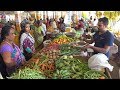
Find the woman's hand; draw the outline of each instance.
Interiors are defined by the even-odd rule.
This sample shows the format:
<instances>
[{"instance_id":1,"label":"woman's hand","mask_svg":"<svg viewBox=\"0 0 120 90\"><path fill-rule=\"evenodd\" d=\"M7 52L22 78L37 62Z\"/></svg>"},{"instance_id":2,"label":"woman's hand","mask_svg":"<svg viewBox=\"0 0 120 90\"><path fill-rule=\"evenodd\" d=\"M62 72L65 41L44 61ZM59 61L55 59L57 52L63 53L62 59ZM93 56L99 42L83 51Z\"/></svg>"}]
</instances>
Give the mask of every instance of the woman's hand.
<instances>
[{"instance_id":1,"label":"woman's hand","mask_svg":"<svg viewBox=\"0 0 120 90\"><path fill-rule=\"evenodd\" d=\"M23 62L21 62L23 66L27 61L25 60L25 59L21 61Z\"/></svg>"},{"instance_id":2,"label":"woman's hand","mask_svg":"<svg viewBox=\"0 0 120 90\"><path fill-rule=\"evenodd\" d=\"M36 51L35 48L34 48L32 53L35 54Z\"/></svg>"}]
</instances>

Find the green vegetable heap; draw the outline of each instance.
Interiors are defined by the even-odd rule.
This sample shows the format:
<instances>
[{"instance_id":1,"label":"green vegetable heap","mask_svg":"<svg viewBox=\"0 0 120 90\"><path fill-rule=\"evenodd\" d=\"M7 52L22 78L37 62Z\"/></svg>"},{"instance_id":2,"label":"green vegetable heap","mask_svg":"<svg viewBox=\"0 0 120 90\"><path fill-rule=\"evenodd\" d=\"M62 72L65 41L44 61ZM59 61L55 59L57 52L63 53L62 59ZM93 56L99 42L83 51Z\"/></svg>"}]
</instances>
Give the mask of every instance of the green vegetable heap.
<instances>
[{"instance_id":1,"label":"green vegetable heap","mask_svg":"<svg viewBox=\"0 0 120 90\"><path fill-rule=\"evenodd\" d=\"M84 78L84 73L89 70L88 65L87 67L87 63L84 63L82 62L78 59L73 58L73 56L65 56L67 55L60 57L56 62L56 71L53 75L53 79L79 79Z\"/></svg>"},{"instance_id":2,"label":"green vegetable heap","mask_svg":"<svg viewBox=\"0 0 120 90\"><path fill-rule=\"evenodd\" d=\"M71 55L80 53L81 50L79 49L81 48L75 47L70 46L72 45L67 44L64 44L60 45L60 55Z\"/></svg>"},{"instance_id":3,"label":"green vegetable heap","mask_svg":"<svg viewBox=\"0 0 120 90\"><path fill-rule=\"evenodd\" d=\"M99 71L91 70L87 71L84 75L84 79L104 79L107 78L105 79L109 78L103 73ZM102 77L104 78L101 78Z\"/></svg>"},{"instance_id":4,"label":"green vegetable heap","mask_svg":"<svg viewBox=\"0 0 120 90\"><path fill-rule=\"evenodd\" d=\"M19 69L18 73L16 72L11 75L11 79L45 79L45 77L40 71L33 69L27 68L23 68L25 69Z\"/></svg>"}]
</instances>

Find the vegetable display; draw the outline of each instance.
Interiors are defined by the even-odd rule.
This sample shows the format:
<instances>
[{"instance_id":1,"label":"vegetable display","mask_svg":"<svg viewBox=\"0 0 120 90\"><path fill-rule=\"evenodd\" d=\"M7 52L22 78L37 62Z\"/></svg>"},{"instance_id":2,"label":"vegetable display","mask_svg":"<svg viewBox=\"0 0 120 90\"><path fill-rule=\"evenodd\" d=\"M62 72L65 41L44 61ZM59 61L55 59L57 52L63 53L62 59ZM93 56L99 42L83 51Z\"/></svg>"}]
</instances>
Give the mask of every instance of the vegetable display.
<instances>
[{"instance_id":1,"label":"vegetable display","mask_svg":"<svg viewBox=\"0 0 120 90\"><path fill-rule=\"evenodd\" d=\"M54 74L53 75L53 79L80 79L84 77L84 73L89 70L88 65L87 67L87 63L84 63L79 60L80 59L73 58L73 56L67 56L65 55L61 57L56 61L56 70Z\"/></svg>"},{"instance_id":2,"label":"vegetable display","mask_svg":"<svg viewBox=\"0 0 120 90\"><path fill-rule=\"evenodd\" d=\"M84 79L108 79L108 77L103 73L99 71L91 70L87 71L84 75Z\"/></svg>"},{"instance_id":3,"label":"vegetable display","mask_svg":"<svg viewBox=\"0 0 120 90\"><path fill-rule=\"evenodd\" d=\"M21 66L20 69L25 69L23 68L27 67L31 69L33 69L35 65L37 65L40 60L40 58L32 58L23 65L25 66Z\"/></svg>"},{"instance_id":4,"label":"vegetable display","mask_svg":"<svg viewBox=\"0 0 120 90\"><path fill-rule=\"evenodd\" d=\"M27 67L23 69L19 69L19 71L15 73L14 72L11 76L11 79L44 79L47 78L43 75L44 74L39 71L34 69L31 69Z\"/></svg>"},{"instance_id":5,"label":"vegetable display","mask_svg":"<svg viewBox=\"0 0 120 90\"><path fill-rule=\"evenodd\" d=\"M81 51L79 47L74 47L68 44L64 44L60 45L60 55L69 55L76 54L80 54Z\"/></svg>"},{"instance_id":6,"label":"vegetable display","mask_svg":"<svg viewBox=\"0 0 120 90\"><path fill-rule=\"evenodd\" d=\"M67 44L73 41L73 39L69 37L68 37L65 35L60 35L59 37L55 38L52 42L52 43L61 44L59 45L63 44Z\"/></svg>"},{"instance_id":7,"label":"vegetable display","mask_svg":"<svg viewBox=\"0 0 120 90\"><path fill-rule=\"evenodd\" d=\"M74 55L79 54L81 54L80 53L82 49L80 47L76 47L71 44L70 43L74 41L73 39L68 37L65 35L59 35L59 36L52 41L52 42L42 49L37 52L31 59L24 64L24 66L20 66L22 67L16 71L16 72L12 74L10 78L15 79L49 79L107 79L107 76L100 72L91 70L90 69L88 66L88 63L80 58L75 58Z\"/></svg>"}]
</instances>

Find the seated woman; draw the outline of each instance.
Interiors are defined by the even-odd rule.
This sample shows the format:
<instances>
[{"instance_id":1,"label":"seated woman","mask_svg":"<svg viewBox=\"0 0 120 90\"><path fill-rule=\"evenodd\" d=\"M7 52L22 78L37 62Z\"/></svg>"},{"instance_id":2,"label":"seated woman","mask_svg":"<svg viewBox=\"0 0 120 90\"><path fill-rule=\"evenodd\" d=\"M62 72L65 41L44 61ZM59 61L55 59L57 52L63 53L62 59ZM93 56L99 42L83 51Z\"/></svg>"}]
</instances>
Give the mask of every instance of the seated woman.
<instances>
[{"instance_id":1,"label":"seated woman","mask_svg":"<svg viewBox=\"0 0 120 90\"><path fill-rule=\"evenodd\" d=\"M10 76L15 70L25 63L25 58L24 56L17 45L14 44L15 33L14 35L14 33L15 31L13 27L9 25L5 26L4 26L1 31L1 37L2 41L0 47L0 59L1 57L0 62L0 71L4 79L5 78L7 77L5 76Z\"/></svg>"},{"instance_id":2,"label":"seated woman","mask_svg":"<svg viewBox=\"0 0 120 90\"><path fill-rule=\"evenodd\" d=\"M53 21L51 21L50 20L49 25L47 29L48 32L54 32Z\"/></svg>"},{"instance_id":3,"label":"seated woman","mask_svg":"<svg viewBox=\"0 0 120 90\"><path fill-rule=\"evenodd\" d=\"M21 30L19 38L20 42L20 49L23 54L24 54L25 58L27 61L31 58L32 58L32 54L35 52L35 48L34 45L35 41L31 34L30 33L30 25L27 21L23 26L22 30Z\"/></svg>"}]
</instances>

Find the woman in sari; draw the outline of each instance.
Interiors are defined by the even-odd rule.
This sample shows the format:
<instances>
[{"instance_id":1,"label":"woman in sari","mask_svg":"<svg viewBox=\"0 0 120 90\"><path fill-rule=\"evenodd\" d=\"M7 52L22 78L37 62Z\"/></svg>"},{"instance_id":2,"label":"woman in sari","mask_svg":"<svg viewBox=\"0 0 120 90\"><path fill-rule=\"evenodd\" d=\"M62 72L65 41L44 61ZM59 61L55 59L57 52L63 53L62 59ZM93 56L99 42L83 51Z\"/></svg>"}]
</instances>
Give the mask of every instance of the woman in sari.
<instances>
[{"instance_id":1,"label":"woman in sari","mask_svg":"<svg viewBox=\"0 0 120 90\"><path fill-rule=\"evenodd\" d=\"M27 61L31 58L32 58L33 53L35 52L35 48L34 45L35 41L31 34L30 33L30 25L27 21L23 26L22 30L21 30L19 38L20 42L20 49L21 51L24 55Z\"/></svg>"},{"instance_id":2,"label":"woman in sari","mask_svg":"<svg viewBox=\"0 0 120 90\"><path fill-rule=\"evenodd\" d=\"M7 77L5 76L9 76L14 72L16 72L14 71L26 62L24 61L26 61L24 56L17 45L15 43L14 45L15 33L14 27L13 27L9 25L5 26L4 26L1 31L1 37L2 41L0 47L0 59L1 57L0 62L0 71L4 79L5 78Z\"/></svg>"},{"instance_id":3,"label":"woman in sari","mask_svg":"<svg viewBox=\"0 0 120 90\"><path fill-rule=\"evenodd\" d=\"M36 23L34 34L34 37L36 42L35 43L35 47L36 47L40 46L43 42L44 36L43 32L42 21L40 20L39 19Z\"/></svg>"}]
</instances>

